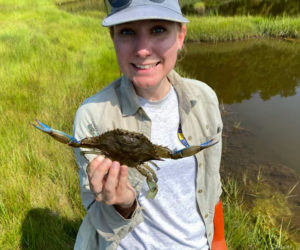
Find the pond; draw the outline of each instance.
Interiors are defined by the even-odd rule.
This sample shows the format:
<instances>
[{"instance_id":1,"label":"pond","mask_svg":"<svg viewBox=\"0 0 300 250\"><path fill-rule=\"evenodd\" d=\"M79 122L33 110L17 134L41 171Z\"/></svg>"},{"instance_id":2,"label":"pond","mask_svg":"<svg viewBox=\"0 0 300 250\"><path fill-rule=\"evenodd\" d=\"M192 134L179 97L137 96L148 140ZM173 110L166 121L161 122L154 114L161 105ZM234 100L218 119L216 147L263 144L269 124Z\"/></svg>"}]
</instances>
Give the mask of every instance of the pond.
<instances>
[{"instance_id":1,"label":"pond","mask_svg":"<svg viewBox=\"0 0 300 250\"><path fill-rule=\"evenodd\" d=\"M180 64L180 68L190 76L207 83L215 90L221 103L225 104L227 109L237 114L239 126L250 131L254 139L251 145L245 145L251 150L251 158L257 158L269 162L275 161L294 169L300 173L300 91L300 42L269 41L248 41L219 44L187 44L187 52Z\"/></svg>"},{"instance_id":2,"label":"pond","mask_svg":"<svg viewBox=\"0 0 300 250\"><path fill-rule=\"evenodd\" d=\"M224 125L223 142L224 151L221 170L224 176L236 176L240 181L246 173L248 179L257 180L259 171L262 171L264 181L283 194L287 194L291 188L300 181L300 52L300 41L264 40L262 41L244 41L229 43L207 44L200 43L186 44L187 52L178 66L180 71L191 77L203 81L212 87L216 92L220 101ZM297 185L293 191L293 197L289 199L294 214L293 221L298 229L300 228L300 185Z\"/></svg>"}]
</instances>

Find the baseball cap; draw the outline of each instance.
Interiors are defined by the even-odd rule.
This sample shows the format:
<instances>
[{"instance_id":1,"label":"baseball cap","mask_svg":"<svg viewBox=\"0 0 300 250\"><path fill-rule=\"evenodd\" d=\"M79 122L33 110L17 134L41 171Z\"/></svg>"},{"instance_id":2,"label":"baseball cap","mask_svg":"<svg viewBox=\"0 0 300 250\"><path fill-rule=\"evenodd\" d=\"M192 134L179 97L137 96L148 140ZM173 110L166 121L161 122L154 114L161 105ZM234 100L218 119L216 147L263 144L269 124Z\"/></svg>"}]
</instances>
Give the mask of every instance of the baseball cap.
<instances>
[{"instance_id":1,"label":"baseball cap","mask_svg":"<svg viewBox=\"0 0 300 250\"><path fill-rule=\"evenodd\" d=\"M179 0L108 0L111 10L108 16L103 20L102 25L108 27L123 23L142 20L151 19L156 19L172 21L176 22L185 23L190 22L182 14L179 2Z\"/></svg>"}]
</instances>

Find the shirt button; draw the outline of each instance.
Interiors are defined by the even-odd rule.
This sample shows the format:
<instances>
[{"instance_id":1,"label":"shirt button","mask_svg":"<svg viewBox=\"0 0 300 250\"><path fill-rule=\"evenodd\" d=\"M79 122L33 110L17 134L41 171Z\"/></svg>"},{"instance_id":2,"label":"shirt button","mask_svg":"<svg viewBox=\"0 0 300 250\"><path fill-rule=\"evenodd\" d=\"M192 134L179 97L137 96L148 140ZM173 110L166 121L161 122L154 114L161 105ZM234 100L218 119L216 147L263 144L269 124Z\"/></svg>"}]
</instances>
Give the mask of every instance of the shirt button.
<instances>
[{"instance_id":1,"label":"shirt button","mask_svg":"<svg viewBox=\"0 0 300 250\"><path fill-rule=\"evenodd\" d=\"M207 123L206 128L207 129L209 129L209 125Z\"/></svg>"},{"instance_id":2,"label":"shirt button","mask_svg":"<svg viewBox=\"0 0 300 250\"><path fill-rule=\"evenodd\" d=\"M208 214L205 214L205 218L208 218Z\"/></svg>"},{"instance_id":3,"label":"shirt button","mask_svg":"<svg viewBox=\"0 0 300 250\"><path fill-rule=\"evenodd\" d=\"M211 232L207 235L210 237L211 236Z\"/></svg>"},{"instance_id":4,"label":"shirt button","mask_svg":"<svg viewBox=\"0 0 300 250\"><path fill-rule=\"evenodd\" d=\"M192 140L192 136L188 136L188 139L189 141Z\"/></svg>"},{"instance_id":5,"label":"shirt button","mask_svg":"<svg viewBox=\"0 0 300 250\"><path fill-rule=\"evenodd\" d=\"M204 190L200 189L199 188L198 193L202 193L203 191Z\"/></svg>"},{"instance_id":6,"label":"shirt button","mask_svg":"<svg viewBox=\"0 0 300 250\"><path fill-rule=\"evenodd\" d=\"M198 165L199 168L202 167L202 163L200 162Z\"/></svg>"}]
</instances>

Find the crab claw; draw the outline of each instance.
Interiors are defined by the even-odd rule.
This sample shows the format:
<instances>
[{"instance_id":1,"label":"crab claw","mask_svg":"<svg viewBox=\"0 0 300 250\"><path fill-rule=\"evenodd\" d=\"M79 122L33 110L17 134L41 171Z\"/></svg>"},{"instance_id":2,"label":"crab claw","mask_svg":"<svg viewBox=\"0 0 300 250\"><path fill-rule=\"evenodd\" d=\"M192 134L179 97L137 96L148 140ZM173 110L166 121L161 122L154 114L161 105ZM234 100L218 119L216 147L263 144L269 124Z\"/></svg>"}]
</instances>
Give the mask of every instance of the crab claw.
<instances>
[{"instance_id":1,"label":"crab claw","mask_svg":"<svg viewBox=\"0 0 300 250\"><path fill-rule=\"evenodd\" d=\"M176 151L172 152L171 157L173 159L177 159L186 157L194 155L204 149L212 146L218 143L220 141L216 141L215 139L211 139L201 144L199 145L201 146L192 146Z\"/></svg>"},{"instance_id":2,"label":"crab claw","mask_svg":"<svg viewBox=\"0 0 300 250\"><path fill-rule=\"evenodd\" d=\"M32 124L33 126L43 132L48 134L58 141L65 144L68 144L74 147L79 147L80 145L80 141L79 141L73 137L61 131L53 129L45 124L37 120L35 120L37 124Z\"/></svg>"}]
</instances>

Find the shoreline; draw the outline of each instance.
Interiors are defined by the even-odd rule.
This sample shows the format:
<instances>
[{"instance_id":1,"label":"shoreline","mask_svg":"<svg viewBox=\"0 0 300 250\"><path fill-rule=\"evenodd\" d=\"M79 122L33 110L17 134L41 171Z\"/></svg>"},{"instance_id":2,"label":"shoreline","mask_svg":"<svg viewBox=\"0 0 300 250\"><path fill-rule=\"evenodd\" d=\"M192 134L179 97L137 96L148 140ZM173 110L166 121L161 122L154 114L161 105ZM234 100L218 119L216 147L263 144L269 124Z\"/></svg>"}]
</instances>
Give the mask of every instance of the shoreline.
<instances>
[{"instance_id":1,"label":"shoreline","mask_svg":"<svg viewBox=\"0 0 300 250\"><path fill-rule=\"evenodd\" d=\"M279 233L279 229L285 228L284 233L287 238L291 240L292 244L299 244L300 228L300 174L296 171L284 165L275 162L255 161L249 152L242 146L241 141L251 141L252 132L245 127L236 128L234 124L238 118L229 111L222 109L222 117L224 125L223 134L223 152L221 168L220 172L223 183L223 188L224 192L223 196L227 201L228 197L227 187L233 181L237 186L238 192L228 196L236 196L238 205L243 213L249 213L249 216L254 217L260 216L267 218L266 227L272 227L274 234Z\"/></svg>"}]
</instances>

